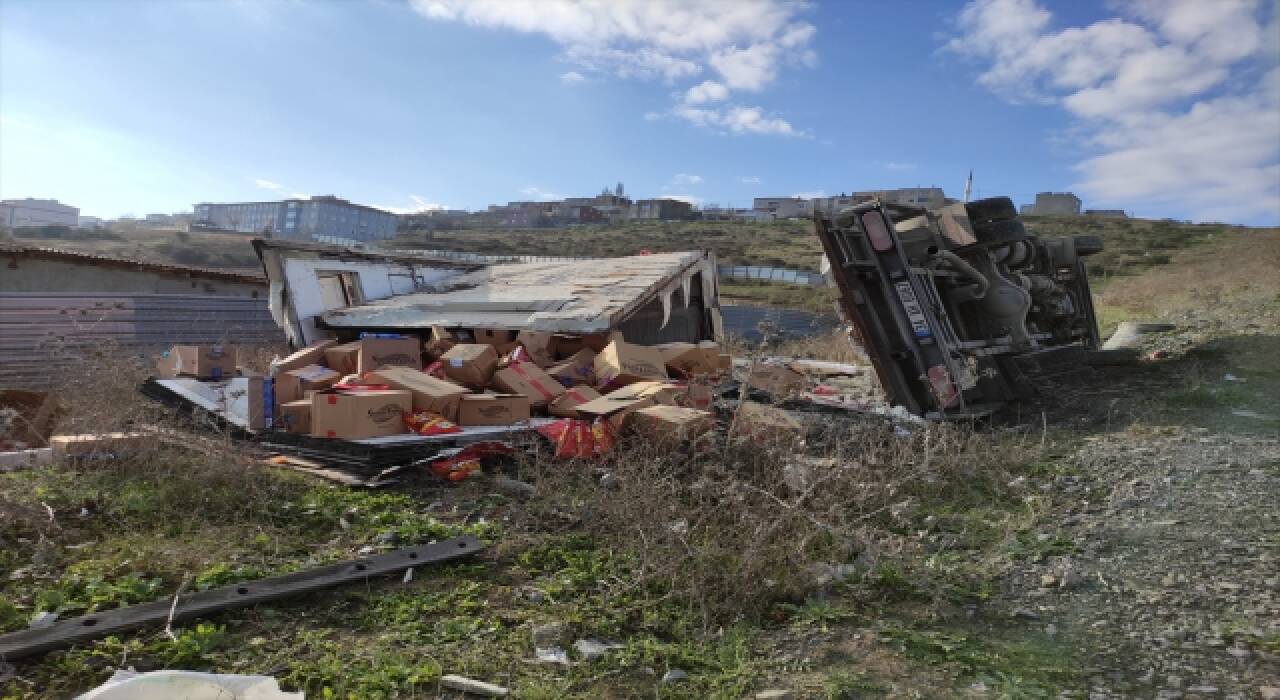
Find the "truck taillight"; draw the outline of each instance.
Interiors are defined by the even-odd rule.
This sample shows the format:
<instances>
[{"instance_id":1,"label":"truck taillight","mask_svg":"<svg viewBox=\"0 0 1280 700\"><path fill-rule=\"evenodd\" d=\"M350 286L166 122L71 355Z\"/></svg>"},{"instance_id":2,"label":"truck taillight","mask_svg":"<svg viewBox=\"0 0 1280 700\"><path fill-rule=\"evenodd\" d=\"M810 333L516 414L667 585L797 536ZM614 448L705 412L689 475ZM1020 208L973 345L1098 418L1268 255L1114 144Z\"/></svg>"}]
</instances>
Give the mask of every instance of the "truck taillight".
<instances>
[{"instance_id":1,"label":"truck taillight","mask_svg":"<svg viewBox=\"0 0 1280 700\"><path fill-rule=\"evenodd\" d=\"M945 365L940 364L932 367L928 370L927 375L934 394L942 408L948 408L956 403L958 396L956 387Z\"/></svg>"},{"instance_id":2,"label":"truck taillight","mask_svg":"<svg viewBox=\"0 0 1280 700\"><path fill-rule=\"evenodd\" d=\"M893 236L888 224L878 211L870 211L862 214L861 219L863 229L870 240L872 247L879 252L891 250L894 246Z\"/></svg>"}]
</instances>

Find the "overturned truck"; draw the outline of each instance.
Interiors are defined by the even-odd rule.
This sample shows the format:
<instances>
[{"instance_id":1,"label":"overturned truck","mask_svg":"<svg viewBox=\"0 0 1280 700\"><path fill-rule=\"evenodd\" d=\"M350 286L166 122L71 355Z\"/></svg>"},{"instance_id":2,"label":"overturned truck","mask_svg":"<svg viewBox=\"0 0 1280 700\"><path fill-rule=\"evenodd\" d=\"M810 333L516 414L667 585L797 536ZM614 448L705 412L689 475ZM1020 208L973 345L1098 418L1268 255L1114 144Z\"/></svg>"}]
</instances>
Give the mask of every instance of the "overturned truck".
<instances>
[{"instance_id":1,"label":"overturned truck","mask_svg":"<svg viewBox=\"0 0 1280 700\"><path fill-rule=\"evenodd\" d=\"M1089 355L1100 343L1084 258L1102 250L1102 239L1088 235L1046 239L1027 233L1010 199L999 197L928 210L875 200L845 209L831 217L816 215L815 227L828 259L832 281L840 290L840 308L872 362L889 401L921 416L947 418L989 414L1009 401L1034 397L1046 377L1087 367Z\"/></svg>"}]
</instances>

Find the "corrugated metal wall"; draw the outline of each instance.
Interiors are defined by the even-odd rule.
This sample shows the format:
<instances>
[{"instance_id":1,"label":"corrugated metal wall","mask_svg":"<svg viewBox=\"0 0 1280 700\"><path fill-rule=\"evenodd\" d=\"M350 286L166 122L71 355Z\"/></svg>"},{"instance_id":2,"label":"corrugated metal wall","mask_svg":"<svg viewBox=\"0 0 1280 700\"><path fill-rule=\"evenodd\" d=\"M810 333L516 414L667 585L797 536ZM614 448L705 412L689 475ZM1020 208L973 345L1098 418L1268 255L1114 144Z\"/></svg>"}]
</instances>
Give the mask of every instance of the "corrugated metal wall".
<instances>
[{"instance_id":1,"label":"corrugated metal wall","mask_svg":"<svg viewBox=\"0 0 1280 700\"><path fill-rule=\"evenodd\" d=\"M133 355L153 355L171 345L227 342L239 345L284 344L284 334L271 318L265 299L183 295L42 293L4 293L0 295L0 387L38 387L47 383L52 375L77 363L79 359L110 346Z\"/></svg>"}]
</instances>

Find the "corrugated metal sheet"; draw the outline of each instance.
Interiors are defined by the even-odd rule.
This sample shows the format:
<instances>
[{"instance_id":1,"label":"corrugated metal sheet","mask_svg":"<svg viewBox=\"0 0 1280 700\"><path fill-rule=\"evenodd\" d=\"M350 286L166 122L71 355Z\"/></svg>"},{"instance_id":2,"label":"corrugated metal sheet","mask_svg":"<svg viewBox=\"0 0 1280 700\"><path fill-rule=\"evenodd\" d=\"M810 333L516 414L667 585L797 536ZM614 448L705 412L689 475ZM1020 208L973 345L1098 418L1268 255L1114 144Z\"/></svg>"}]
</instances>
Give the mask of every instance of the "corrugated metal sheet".
<instances>
[{"instance_id":1,"label":"corrugated metal sheet","mask_svg":"<svg viewBox=\"0 0 1280 700\"><path fill-rule=\"evenodd\" d=\"M75 250L11 243L0 243L0 255L8 257L35 257L85 263L93 265L105 265L129 269L189 275L193 277L202 277L247 283L266 284L265 276L243 272L233 270L182 265L145 260L133 259Z\"/></svg>"},{"instance_id":2,"label":"corrugated metal sheet","mask_svg":"<svg viewBox=\"0 0 1280 700\"><path fill-rule=\"evenodd\" d=\"M240 345L284 344L284 335L268 312L266 299L184 295L41 293L0 293L0 387L37 387L48 383L50 376L81 361L86 355L111 346L130 354L150 356L171 345L227 342Z\"/></svg>"}]
</instances>

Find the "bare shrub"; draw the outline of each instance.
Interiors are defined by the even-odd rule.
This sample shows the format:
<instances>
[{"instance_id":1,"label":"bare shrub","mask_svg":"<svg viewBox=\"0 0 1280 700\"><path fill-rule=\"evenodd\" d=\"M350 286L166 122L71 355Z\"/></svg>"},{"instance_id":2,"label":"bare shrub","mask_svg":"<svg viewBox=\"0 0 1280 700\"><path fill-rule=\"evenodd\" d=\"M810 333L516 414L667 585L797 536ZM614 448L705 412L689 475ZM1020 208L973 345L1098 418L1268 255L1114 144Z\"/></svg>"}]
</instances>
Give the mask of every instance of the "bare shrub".
<instances>
[{"instance_id":1,"label":"bare shrub","mask_svg":"<svg viewBox=\"0 0 1280 700\"><path fill-rule=\"evenodd\" d=\"M918 527L929 507L992 503L1012 496L1008 467L1029 458L1032 443L1011 436L998 440L957 425L920 425L907 434L887 422L867 419L829 425L805 445L747 439L674 451L637 445L613 455L593 473L584 466L545 462L529 466L537 475L539 491L577 507L583 528L630 562L626 575L604 584L607 595L677 600L700 612L707 626L762 613L770 601L799 598L835 577L873 577L884 570L920 569ZM926 592L931 584L924 572L916 583Z\"/></svg>"}]
</instances>

